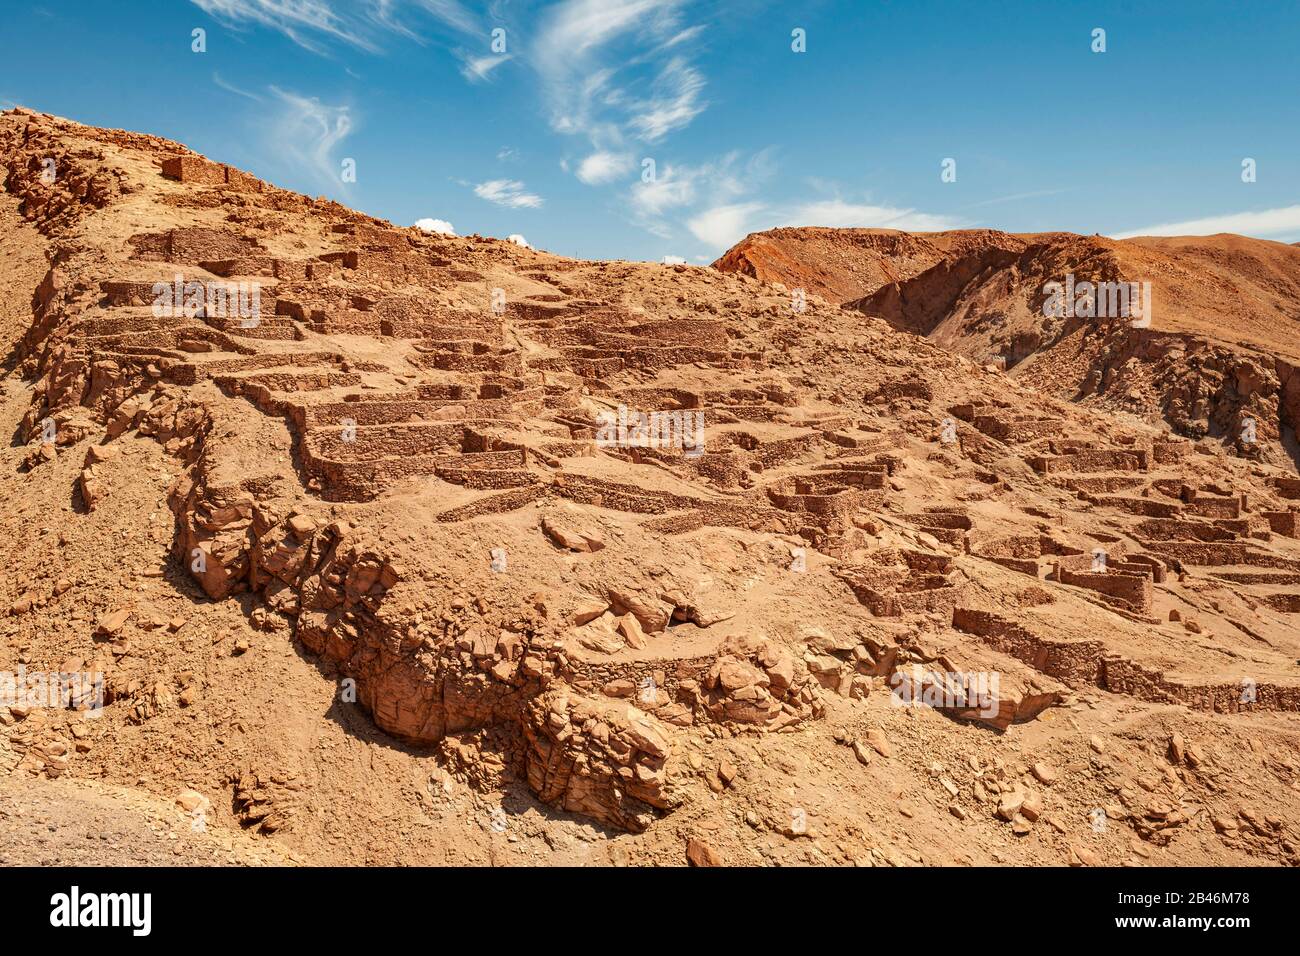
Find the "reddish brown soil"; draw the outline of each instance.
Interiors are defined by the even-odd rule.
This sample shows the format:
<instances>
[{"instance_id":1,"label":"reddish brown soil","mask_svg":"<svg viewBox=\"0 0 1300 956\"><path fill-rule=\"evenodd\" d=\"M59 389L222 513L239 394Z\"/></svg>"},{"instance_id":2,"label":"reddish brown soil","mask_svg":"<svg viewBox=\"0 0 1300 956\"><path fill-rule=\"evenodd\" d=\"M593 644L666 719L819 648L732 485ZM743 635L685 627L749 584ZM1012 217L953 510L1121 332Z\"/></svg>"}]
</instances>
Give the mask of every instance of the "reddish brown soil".
<instances>
[{"instance_id":1,"label":"reddish brown soil","mask_svg":"<svg viewBox=\"0 0 1300 956\"><path fill-rule=\"evenodd\" d=\"M0 329L9 358L0 385L0 496L7 504L0 547L0 671L86 671L105 675L106 706L0 707L0 822L36 818L107 848L90 860L159 862L158 827L186 827L197 800L208 828L174 857L231 862L530 864L1295 864L1300 857L1299 482L1275 461L1235 458L1217 441L1186 442L1151 421L1072 403L838 302L983 257L1019 256L1033 239L992 234L870 239L872 261L793 312L788 288L712 269L570 260L491 239L431 236L272 187L162 140L15 110L0 117ZM619 407L704 415L705 451L601 442L601 414ZM180 276L205 291L224 281L258 284L259 320L158 311L156 286ZM970 707L941 687L962 673L997 677L992 707ZM915 687L925 702L904 706L890 688ZM44 845L25 844L15 858L50 855ZM908 249L896 268L879 249Z\"/></svg>"},{"instance_id":2,"label":"reddish brown soil","mask_svg":"<svg viewBox=\"0 0 1300 956\"><path fill-rule=\"evenodd\" d=\"M1296 246L1232 235L1118 240L1065 233L1015 235L984 230L915 234L870 230L783 229L749 236L715 263L718 268L817 293L833 303L870 315L982 363L994 363L1038 391L1108 411L1136 415L1191 439L1214 437L1235 454L1292 468L1300 458L1295 432L1300 414L1300 250ZM1044 316L1047 282L1064 282L1068 273L1078 280L1151 283L1152 313L1147 327L1096 318ZM1255 443L1241 440L1247 418L1255 422Z\"/></svg>"}]
</instances>

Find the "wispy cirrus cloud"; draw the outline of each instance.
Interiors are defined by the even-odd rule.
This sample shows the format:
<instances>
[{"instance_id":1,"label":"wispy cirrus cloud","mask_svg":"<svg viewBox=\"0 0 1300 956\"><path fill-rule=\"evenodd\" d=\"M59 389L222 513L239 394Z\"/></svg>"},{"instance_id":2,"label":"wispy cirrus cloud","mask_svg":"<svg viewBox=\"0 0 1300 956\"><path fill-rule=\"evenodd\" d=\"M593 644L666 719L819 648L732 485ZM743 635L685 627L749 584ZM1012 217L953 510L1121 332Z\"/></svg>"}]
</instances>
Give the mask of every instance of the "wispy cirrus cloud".
<instances>
[{"instance_id":1,"label":"wispy cirrus cloud","mask_svg":"<svg viewBox=\"0 0 1300 956\"><path fill-rule=\"evenodd\" d=\"M328 0L191 0L195 5L218 21L232 27L259 26L278 30L299 45L314 52L323 53L326 48L320 39L339 41L363 49L374 51L378 46L365 36L364 25L345 15L338 14ZM377 7L386 7L385 3L377 3Z\"/></svg>"},{"instance_id":2,"label":"wispy cirrus cloud","mask_svg":"<svg viewBox=\"0 0 1300 956\"><path fill-rule=\"evenodd\" d=\"M344 44L373 53L381 53L383 38L395 35L424 45L428 27L443 34L460 66L460 74L473 83L489 79L493 71L514 56L495 45L497 40L487 28L487 21L458 0L190 0L227 28L240 29L256 26L279 31L306 50L328 56L331 44ZM494 3L487 13L495 28L504 23L504 8ZM486 40L494 43L490 52L478 52Z\"/></svg>"},{"instance_id":3,"label":"wispy cirrus cloud","mask_svg":"<svg viewBox=\"0 0 1300 956\"><path fill-rule=\"evenodd\" d=\"M540 208L544 203L543 197L527 192L525 184L521 181L504 179L495 179L474 185L474 192L478 197L498 205L509 208Z\"/></svg>"},{"instance_id":4,"label":"wispy cirrus cloud","mask_svg":"<svg viewBox=\"0 0 1300 956\"><path fill-rule=\"evenodd\" d=\"M337 156L336 149L355 128L355 116L348 105L333 106L321 102L318 98L305 96L273 86L269 90L280 106L270 125L268 146L275 158L306 170L317 182L335 187L341 185L340 172L341 159Z\"/></svg>"},{"instance_id":5,"label":"wispy cirrus cloud","mask_svg":"<svg viewBox=\"0 0 1300 956\"><path fill-rule=\"evenodd\" d=\"M652 181L634 184L627 199L634 222L661 238L674 238L679 223L699 242L715 252L730 247L750 232L781 226L824 226L840 228L884 228L914 231L938 231L963 227L969 224L957 217L900 206L847 199L837 193L833 183L813 182L814 188L830 195L817 198L773 200L763 197L775 175L776 165L772 149L766 149L743 161L734 151L711 163L694 166L667 166Z\"/></svg>"},{"instance_id":6,"label":"wispy cirrus cloud","mask_svg":"<svg viewBox=\"0 0 1300 956\"><path fill-rule=\"evenodd\" d=\"M963 227L964 221L955 217L924 212L911 208L847 202L840 199L828 199L803 203L782 214L783 220L778 224L785 226L824 226L836 228L875 228L911 231L941 231Z\"/></svg>"},{"instance_id":7,"label":"wispy cirrus cloud","mask_svg":"<svg viewBox=\"0 0 1300 956\"><path fill-rule=\"evenodd\" d=\"M596 154L624 154L632 141L653 144L688 126L707 109L706 78L694 62L706 27L684 22L690 0L560 0L545 6L526 5L517 12L498 0L480 14L460 0L190 0L199 8L230 29L265 28L279 31L305 49L327 56L339 44L378 54L386 37L400 37L424 44L428 29L438 33L459 63L459 74L471 83L489 82L506 63L516 62L537 73L538 91L553 131L585 137ZM613 180L586 159L575 167L582 182L596 186ZM506 48L516 35L529 37L525 49Z\"/></svg>"},{"instance_id":8,"label":"wispy cirrus cloud","mask_svg":"<svg viewBox=\"0 0 1300 956\"><path fill-rule=\"evenodd\" d=\"M1022 192L997 197L968 204L962 208L972 209L985 207L1004 203L1022 201L1027 199L1048 197L1070 192L1076 187L1061 188L1038 190Z\"/></svg>"},{"instance_id":9,"label":"wispy cirrus cloud","mask_svg":"<svg viewBox=\"0 0 1300 956\"><path fill-rule=\"evenodd\" d=\"M513 54L492 54L481 56L470 56L461 52L460 54L462 61L461 75L472 82L480 82L488 79L494 69L513 58Z\"/></svg>"},{"instance_id":10,"label":"wispy cirrus cloud","mask_svg":"<svg viewBox=\"0 0 1300 956\"><path fill-rule=\"evenodd\" d=\"M371 52L379 52L384 34L395 34L424 43L423 31L429 19L454 32L466 36L477 36L482 32L478 17L458 0L190 0L193 4L224 25L237 29L256 26L277 30L305 49L327 55L330 43L340 43Z\"/></svg>"},{"instance_id":11,"label":"wispy cirrus cloud","mask_svg":"<svg viewBox=\"0 0 1300 956\"><path fill-rule=\"evenodd\" d=\"M414 5L428 13L443 23L464 33L474 33L480 28L479 18L462 3L457 0L416 0ZM395 0L385 0L385 5L396 6Z\"/></svg>"},{"instance_id":12,"label":"wispy cirrus cloud","mask_svg":"<svg viewBox=\"0 0 1300 956\"><path fill-rule=\"evenodd\" d=\"M686 221L688 228L695 238L709 246L720 250L729 247L754 230L753 223L765 208L761 202L747 202L715 206L704 210Z\"/></svg>"},{"instance_id":13,"label":"wispy cirrus cloud","mask_svg":"<svg viewBox=\"0 0 1300 956\"><path fill-rule=\"evenodd\" d=\"M673 210L691 205L696 199L698 182L702 175L697 168L689 167L678 167L669 165L653 180L640 182L633 186L630 198L630 205L639 224L654 231L653 227L657 220Z\"/></svg>"},{"instance_id":14,"label":"wispy cirrus cloud","mask_svg":"<svg viewBox=\"0 0 1300 956\"><path fill-rule=\"evenodd\" d=\"M669 133L686 126L708 106L701 98L705 83L702 74L680 57L674 57L661 70L655 81L651 97L637 105L636 111L629 121L629 125L646 143L656 143Z\"/></svg>"},{"instance_id":15,"label":"wispy cirrus cloud","mask_svg":"<svg viewBox=\"0 0 1300 956\"><path fill-rule=\"evenodd\" d=\"M559 133L584 136L598 152L624 152L631 141L657 144L670 133L686 127L707 108L704 74L691 62L692 48L703 33L702 25L683 25L684 0L563 0L541 14L529 58L538 75L551 126Z\"/></svg>"},{"instance_id":16,"label":"wispy cirrus cloud","mask_svg":"<svg viewBox=\"0 0 1300 956\"><path fill-rule=\"evenodd\" d=\"M256 134L247 141L255 164L294 175L303 175L317 187L327 191L346 190L339 147L358 126L355 110L349 104L331 105L314 96L305 95L272 85L262 93L250 91L227 81L217 72L213 72L212 79L214 86L259 105L250 111L250 125Z\"/></svg>"},{"instance_id":17,"label":"wispy cirrus cloud","mask_svg":"<svg viewBox=\"0 0 1300 956\"><path fill-rule=\"evenodd\" d=\"M1121 239L1143 236L1211 235L1219 233L1231 233L1262 238L1300 234L1300 204L1272 209L1233 213L1175 222L1164 223L1112 234L1112 238Z\"/></svg>"},{"instance_id":18,"label":"wispy cirrus cloud","mask_svg":"<svg viewBox=\"0 0 1300 956\"><path fill-rule=\"evenodd\" d=\"M223 79L218 72L213 71L212 78L215 85L222 89L242 97L258 102L262 102L263 98L256 94L241 88Z\"/></svg>"},{"instance_id":19,"label":"wispy cirrus cloud","mask_svg":"<svg viewBox=\"0 0 1300 956\"><path fill-rule=\"evenodd\" d=\"M668 164L656 169L654 177L636 182L631 188L628 201L633 221L654 234L667 238L674 234L669 218L687 214L689 210L701 207L726 207L755 192L770 180L774 169L771 150L762 150L745 161L734 151L709 162L700 164Z\"/></svg>"}]
</instances>

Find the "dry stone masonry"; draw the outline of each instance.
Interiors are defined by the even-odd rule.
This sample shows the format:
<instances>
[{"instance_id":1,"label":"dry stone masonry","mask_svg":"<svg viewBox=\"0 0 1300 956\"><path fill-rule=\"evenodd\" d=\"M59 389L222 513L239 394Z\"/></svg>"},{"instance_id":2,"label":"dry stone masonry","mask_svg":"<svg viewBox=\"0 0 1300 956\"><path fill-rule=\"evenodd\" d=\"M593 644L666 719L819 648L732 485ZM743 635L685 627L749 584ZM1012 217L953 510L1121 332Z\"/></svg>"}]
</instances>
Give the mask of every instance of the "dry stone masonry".
<instances>
[{"instance_id":1,"label":"dry stone masonry","mask_svg":"<svg viewBox=\"0 0 1300 956\"><path fill-rule=\"evenodd\" d=\"M647 833L743 792L744 776L732 756L705 764L708 748L815 746L833 734L846 747L806 759L864 774L888 760L915 760L952 819L985 802L985 817L1023 837L1043 818L1049 769L1016 775L979 759L975 789L927 767L955 744L934 735L897 754L875 723L925 728L905 708L928 705L956 740L995 741L1031 721L1073 720L1083 697L1218 719L1264 719L1300 711L1300 480L1264 462L1229 464L1222 450L1054 402L872 318L817 302L795 313L785 289L705 269L570 260L491 239L423 234L280 189L160 139L14 112L0 120L5 191L51 249L14 362L31 387L18 435L27 481L64 481L82 521L124 497L123 455L145 438L171 462L163 555L211 601L235 605L259 634L300 648L386 738L436 757L447 774L485 794L518 783L550 814L574 814L619 832ZM108 675L107 702L141 727L184 705L168 683L124 676L131 633L159 639L175 630L124 605L96 619L91 657ZM224 776L237 820L264 834L301 825L303 781L256 765L231 765ZM41 731L40 719L0 709L26 771L58 775L75 765L75 750ZM30 640L45 590L6 582L0 604L17 642ZM1174 841L1184 822L1163 806L1133 816L1139 840ZM736 818L802 840L779 801ZM52 186L39 177L43 155L57 155L63 174ZM931 259L934 247L881 241L896 253ZM247 640L213 653L252 654ZM698 839L691 860L715 859Z\"/></svg>"}]
</instances>

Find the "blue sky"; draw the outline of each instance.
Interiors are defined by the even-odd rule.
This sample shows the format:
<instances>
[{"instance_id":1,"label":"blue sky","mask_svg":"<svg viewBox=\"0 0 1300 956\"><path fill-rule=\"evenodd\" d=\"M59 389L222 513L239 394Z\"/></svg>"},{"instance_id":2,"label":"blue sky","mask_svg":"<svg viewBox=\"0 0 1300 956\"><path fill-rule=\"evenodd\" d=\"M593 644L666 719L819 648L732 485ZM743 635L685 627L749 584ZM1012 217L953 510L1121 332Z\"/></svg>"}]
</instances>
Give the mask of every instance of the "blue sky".
<instances>
[{"instance_id":1,"label":"blue sky","mask_svg":"<svg viewBox=\"0 0 1300 956\"><path fill-rule=\"evenodd\" d=\"M0 40L0 107L16 103L93 124L155 132L289 188L330 197L403 226L432 219L460 234L523 235L534 246L572 256L708 262L748 232L780 225L878 226L919 230L984 226L1016 231L1195 234L1228 231L1291 242L1300 240L1300 3L1108 2L759 0L131 0L8 4ZM941 179L943 160L955 159L956 181ZM1256 181L1243 183L1242 162L1255 160ZM206 52L193 52L195 29L206 30ZM1105 52L1092 52L1096 28L1105 30ZM805 52L792 50L794 30L804 30ZM344 160L355 161L355 182L343 181Z\"/></svg>"}]
</instances>

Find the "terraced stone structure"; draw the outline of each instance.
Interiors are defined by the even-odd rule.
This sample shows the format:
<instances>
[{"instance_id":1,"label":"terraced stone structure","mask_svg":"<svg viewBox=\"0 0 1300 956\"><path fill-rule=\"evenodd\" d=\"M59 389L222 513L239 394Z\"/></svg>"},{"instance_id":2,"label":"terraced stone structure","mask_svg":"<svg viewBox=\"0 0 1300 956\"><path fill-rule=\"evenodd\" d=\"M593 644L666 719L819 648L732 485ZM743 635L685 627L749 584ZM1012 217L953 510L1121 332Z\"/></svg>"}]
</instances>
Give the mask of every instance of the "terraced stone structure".
<instances>
[{"instance_id":1,"label":"terraced stone structure","mask_svg":"<svg viewBox=\"0 0 1300 956\"><path fill-rule=\"evenodd\" d=\"M53 481L63 460L76 460L70 496L82 518L125 493L120 451L143 437L161 445L179 472L167 492L170 567L192 578L211 601L235 602L259 631L302 647L388 737L437 756L449 774L483 792L519 781L549 813L569 812L633 833L703 812L729 784L697 758L720 742L819 739L825 725L856 726L898 697L929 698L965 732L996 736L1095 694L1110 707L1243 718L1299 710L1300 483L1286 471L1056 402L870 317L817 302L796 313L785 289L703 268L573 260L491 239L428 234L285 191L161 140L18 111L0 119L5 191L51 251L14 364L32 389L19 436L27 481ZM109 704L144 725L174 705L118 656L106 664ZM0 599L15 648L36 639L30 609L49 596L6 582ZM270 816L262 772L229 767L231 798L244 815ZM998 674L998 698L985 709L954 691L963 673ZM82 662L103 654L103 636L126 625L110 620L75 650ZM1282 830L1259 851L1294 860ZM48 155L62 172L52 185L39 176Z\"/></svg>"}]
</instances>

